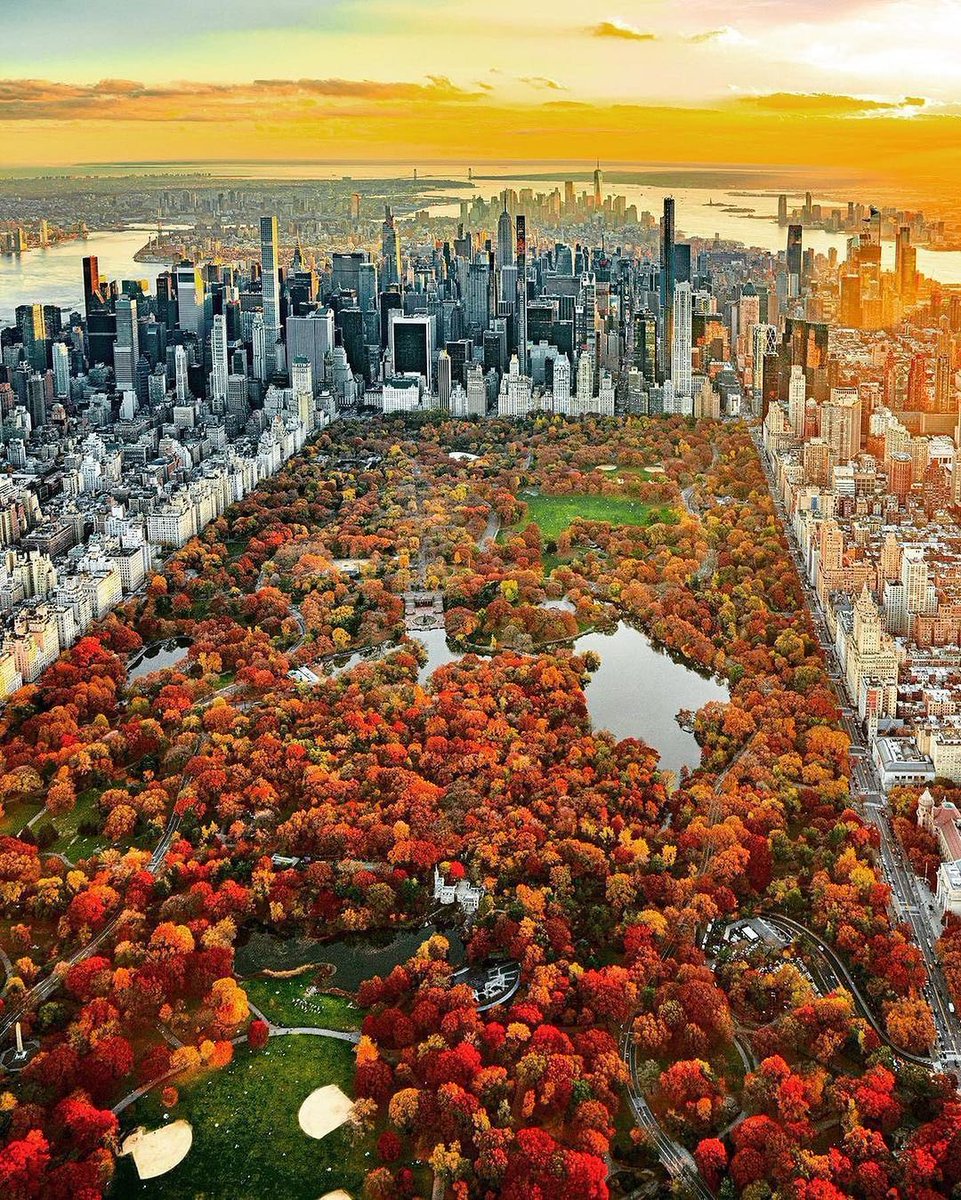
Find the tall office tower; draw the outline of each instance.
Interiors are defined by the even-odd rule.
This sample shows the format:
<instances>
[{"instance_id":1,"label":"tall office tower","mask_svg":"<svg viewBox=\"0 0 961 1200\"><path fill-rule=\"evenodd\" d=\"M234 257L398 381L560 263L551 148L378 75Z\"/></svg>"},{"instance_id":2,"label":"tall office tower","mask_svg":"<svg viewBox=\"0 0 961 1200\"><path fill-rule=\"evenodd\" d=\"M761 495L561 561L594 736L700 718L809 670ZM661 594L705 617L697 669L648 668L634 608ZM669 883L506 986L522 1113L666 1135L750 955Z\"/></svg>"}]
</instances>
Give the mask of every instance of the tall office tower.
<instances>
[{"instance_id":1,"label":"tall office tower","mask_svg":"<svg viewBox=\"0 0 961 1200\"><path fill-rule=\"evenodd\" d=\"M156 302L157 320L166 325L168 329L172 329L177 322L176 276L174 272L164 271L157 276L156 287Z\"/></svg>"},{"instance_id":2,"label":"tall office tower","mask_svg":"<svg viewBox=\"0 0 961 1200\"><path fill-rule=\"evenodd\" d=\"M574 267L573 250L571 246L563 243L558 243L555 247L555 273L559 276L567 278L572 278L574 274Z\"/></svg>"},{"instance_id":3,"label":"tall office tower","mask_svg":"<svg viewBox=\"0 0 961 1200\"><path fill-rule=\"evenodd\" d=\"M55 342L52 347L52 357L54 376L54 391L56 398L61 399L69 397L70 393L70 353L68 345L63 342Z\"/></svg>"},{"instance_id":4,"label":"tall office tower","mask_svg":"<svg viewBox=\"0 0 961 1200\"><path fill-rule=\"evenodd\" d=\"M176 397L178 403L185 403L190 397L188 378L188 366L186 350L183 345L176 345L174 352Z\"/></svg>"},{"instance_id":5,"label":"tall office tower","mask_svg":"<svg viewBox=\"0 0 961 1200\"><path fill-rule=\"evenodd\" d=\"M376 309L378 289L377 269L375 264L369 261L361 264L358 271L358 286L357 295L359 307L365 312Z\"/></svg>"},{"instance_id":6,"label":"tall office tower","mask_svg":"<svg viewBox=\"0 0 961 1200\"><path fill-rule=\"evenodd\" d=\"M120 296L116 304L116 343L114 351L114 367L117 392L134 391L136 386L136 368L140 357L139 344L138 310L137 301L129 296Z\"/></svg>"},{"instance_id":7,"label":"tall office tower","mask_svg":"<svg viewBox=\"0 0 961 1200\"><path fill-rule=\"evenodd\" d=\"M352 291L359 299L360 287L360 270L362 265L367 262L367 253L363 251L353 252L334 252L332 256L331 291Z\"/></svg>"},{"instance_id":8,"label":"tall office tower","mask_svg":"<svg viewBox=\"0 0 961 1200\"><path fill-rule=\"evenodd\" d=\"M692 376L692 322L693 314L691 285L686 282L675 284L673 306L671 360L671 378L674 384L674 393L677 398L689 398L693 395Z\"/></svg>"},{"instance_id":9,"label":"tall office tower","mask_svg":"<svg viewBox=\"0 0 961 1200\"><path fill-rule=\"evenodd\" d=\"M562 415L569 415L570 411L571 389L571 364L566 354L554 359L552 394L553 403L552 407L553 412Z\"/></svg>"},{"instance_id":10,"label":"tall office tower","mask_svg":"<svg viewBox=\"0 0 961 1200\"><path fill-rule=\"evenodd\" d=\"M47 359L46 331L43 308L40 304L17 306L15 316L22 337L26 359L34 370L41 371L46 369Z\"/></svg>"},{"instance_id":11,"label":"tall office tower","mask_svg":"<svg viewBox=\"0 0 961 1200\"><path fill-rule=\"evenodd\" d=\"M594 195L594 203L595 209L601 208L603 203L602 189L603 175L598 163L593 175Z\"/></svg>"},{"instance_id":12,"label":"tall office tower","mask_svg":"<svg viewBox=\"0 0 961 1200\"><path fill-rule=\"evenodd\" d=\"M788 224L788 214L787 195L781 194L778 198L778 223L782 228Z\"/></svg>"},{"instance_id":13,"label":"tall office tower","mask_svg":"<svg viewBox=\"0 0 961 1200\"><path fill-rule=\"evenodd\" d=\"M431 391L433 386L433 357L436 346L436 319L433 314L420 314L411 316L397 316L390 325L389 342L391 370L394 375L419 375L423 377L427 391Z\"/></svg>"},{"instance_id":14,"label":"tall office tower","mask_svg":"<svg viewBox=\"0 0 961 1200\"><path fill-rule=\"evenodd\" d=\"M501 269L514 266L514 227L507 203L508 194L505 190L503 198L504 207L498 222L497 255L497 267Z\"/></svg>"},{"instance_id":15,"label":"tall office tower","mask_svg":"<svg viewBox=\"0 0 961 1200\"><path fill-rule=\"evenodd\" d=\"M82 259L84 288L85 315L89 318L91 312L102 308L105 302L101 287L98 260L96 256L87 256Z\"/></svg>"},{"instance_id":16,"label":"tall office tower","mask_svg":"<svg viewBox=\"0 0 961 1200\"><path fill-rule=\"evenodd\" d=\"M277 366L276 345L281 335L279 284L278 239L278 225L276 216L263 216L260 221L261 253L261 283L262 289L266 347L266 367L267 377L273 374Z\"/></svg>"},{"instance_id":17,"label":"tall office tower","mask_svg":"<svg viewBox=\"0 0 961 1200\"><path fill-rule=\"evenodd\" d=\"M752 331L752 383L756 398L761 393L763 384L764 361L766 357L778 354L778 331L776 326L768 324L754 324Z\"/></svg>"},{"instance_id":18,"label":"tall office tower","mask_svg":"<svg viewBox=\"0 0 961 1200\"><path fill-rule=\"evenodd\" d=\"M47 392L44 376L38 373L32 373L28 379L27 386L26 407L30 417L32 429L36 430L46 424L47 416Z\"/></svg>"},{"instance_id":19,"label":"tall office tower","mask_svg":"<svg viewBox=\"0 0 961 1200\"><path fill-rule=\"evenodd\" d=\"M653 314L646 313L637 317L634 322L633 339L634 365L649 383L655 382L657 375L657 321Z\"/></svg>"},{"instance_id":20,"label":"tall office tower","mask_svg":"<svg viewBox=\"0 0 961 1200\"><path fill-rule=\"evenodd\" d=\"M205 340L205 291L202 274L196 265L188 261L176 265L175 272L177 302L177 322L182 331L195 333L202 344Z\"/></svg>"},{"instance_id":21,"label":"tall office tower","mask_svg":"<svg viewBox=\"0 0 961 1200\"><path fill-rule=\"evenodd\" d=\"M315 409L313 401L314 393L312 371L310 360L306 356L292 359L291 368L291 384L298 416L305 429L309 431L313 429Z\"/></svg>"},{"instance_id":22,"label":"tall office tower","mask_svg":"<svg viewBox=\"0 0 961 1200\"><path fill-rule=\"evenodd\" d=\"M662 341L662 366L665 378L671 378L673 346L674 295L676 280L675 253L675 202L673 197L665 197L663 205L663 213L661 225L661 249L660 298Z\"/></svg>"},{"instance_id":23,"label":"tall office tower","mask_svg":"<svg viewBox=\"0 0 961 1200\"><path fill-rule=\"evenodd\" d=\"M788 411L789 422L796 437L803 438L805 421L807 389L803 367L796 365L792 365L789 386Z\"/></svg>"},{"instance_id":24,"label":"tall office tower","mask_svg":"<svg viewBox=\"0 0 961 1200\"><path fill-rule=\"evenodd\" d=\"M395 219L390 206L385 206L385 218L382 229L382 256L383 260L382 279L382 284L385 290L392 286L402 286L402 273L401 250Z\"/></svg>"},{"instance_id":25,"label":"tall office tower","mask_svg":"<svg viewBox=\"0 0 961 1200\"><path fill-rule=\"evenodd\" d=\"M267 343L266 328L263 313L258 311L254 317L252 327L252 366L254 378L263 383L269 378L269 365L267 359Z\"/></svg>"},{"instance_id":26,"label":"tall office tower","mask_svg":"<svg viewBox=\"0 0 961 1200\"><path fill-rule=\"evenodd\" d=\"M477 338L487 329L490 318L490 295L489 262L487 255L478 253L468 269L466 293L466 317L469 332Z\"/></svg>"},{"instance_id":27,"label":"tall office tower","mask_svg":"<svg viewBox=\"0 0 961 1200\"><path fill-rule=\"evenodd\" d=\"M793 297L800 295L801 285L803 250L803 227L798 224L788 225L786 264L788 280L788 295Z\"/></svg>"},{"instance_id":28,"label":"tall office tower","mask_svg":"<svg viewBox=\"0 0 961 1200\"><path fill-rule=\"evenodd\" d=\"M527 310L528 298L527 275L527 247L526 216L518 215L516 222L516 252L517 286L516 320L518 360L521 374L526 376L528 368L528 353Z\"/></svg>"},{"instance_id":29,"label":"tall office tower","mask_svg":"<svg viewBox=\"0 0 961 1200\"><path fill-rule=\"evenodd\" d=\"M450 357L445 349L440 351L437 363L437 377L439 405L442 410L449 411L452 388L452 365Z\"/></svg>"},{"instance_id":30,"label":"tall office tower","mask_svg":"<svg viewBox=\"0 0 961 1200\"><path fill-rule=\"evenodd\" d=\"M224 315L218 314L213 317L211 339L211 400L216 412L225 411L227 397L228 365L228 354L227 321Z\"/></svg>"},{"instance_id":31,"label":"tall office tower","mask_svg":"<svg viewBox=\"0 0 961 1200\"><path fill-rule=\"evenodd\" d=\"M288 354L291 360L305 357L310 360L314 385L318 387L327 382L326 361L335 344L335 319L332 309L317 310L304 317L287 317L287 340Z\"/></svg>"}]
</instances>

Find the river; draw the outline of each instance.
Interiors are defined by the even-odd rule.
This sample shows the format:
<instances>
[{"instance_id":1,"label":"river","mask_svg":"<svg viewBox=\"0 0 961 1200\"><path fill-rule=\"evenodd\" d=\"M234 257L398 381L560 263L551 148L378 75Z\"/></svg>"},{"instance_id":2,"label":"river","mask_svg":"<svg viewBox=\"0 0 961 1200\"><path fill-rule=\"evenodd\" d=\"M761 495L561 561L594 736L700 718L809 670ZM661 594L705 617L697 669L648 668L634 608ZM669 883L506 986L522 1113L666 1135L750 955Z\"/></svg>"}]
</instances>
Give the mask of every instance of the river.
<instances>
[{"instance_id":1,"label":"river","mask_svg":"<svg viewBox=\"0 0 961 1200\"><path fill-rule=\"evenodd\" d=\"M164 269L163 264L135 262L134 255L141 250L155 231L153 227L139 226L124 230L92 233L87 239L62 242L44 249L33 249L21 255L0 255L0 324L13 324L16 307L21 304L55 304L67 312L83 310L83 258L91 254L98 258L100 274L112 280L148 280L152 292L155 287L157 275Z\"/></svg>"}]
</instances>

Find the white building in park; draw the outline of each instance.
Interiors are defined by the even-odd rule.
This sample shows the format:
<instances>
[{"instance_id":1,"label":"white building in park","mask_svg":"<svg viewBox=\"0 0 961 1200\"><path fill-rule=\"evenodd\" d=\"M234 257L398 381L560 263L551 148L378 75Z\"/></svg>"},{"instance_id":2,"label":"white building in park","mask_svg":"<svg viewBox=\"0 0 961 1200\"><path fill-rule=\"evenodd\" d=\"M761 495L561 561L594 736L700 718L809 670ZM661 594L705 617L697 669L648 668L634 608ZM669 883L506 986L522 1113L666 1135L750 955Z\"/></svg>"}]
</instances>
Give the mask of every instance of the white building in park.
<instances>
[{"instance_id":1,"label":"white building in park","mask_svg":"<svg viewBox=\"0 0 961 1200\"><path fill-rule=\"evenodd\" d=\"M486 892L482 886L472 884L468 879L461 879L453 883L447 881L436 866L434 876L434 899L443 905L458 904L467 916L475 915Z\"/></svg>"}]
</instances>

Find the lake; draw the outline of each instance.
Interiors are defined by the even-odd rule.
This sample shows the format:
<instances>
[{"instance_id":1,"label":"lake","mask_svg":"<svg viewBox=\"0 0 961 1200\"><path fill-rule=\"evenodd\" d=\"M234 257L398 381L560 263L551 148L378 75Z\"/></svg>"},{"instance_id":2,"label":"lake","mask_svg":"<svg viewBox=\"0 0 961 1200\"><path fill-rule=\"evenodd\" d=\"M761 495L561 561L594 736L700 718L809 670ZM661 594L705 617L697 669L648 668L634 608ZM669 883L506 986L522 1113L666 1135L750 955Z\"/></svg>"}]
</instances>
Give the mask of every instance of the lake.
<instances>
[{"instance_id":1,"label":"lake","mask_svg":"<svg viewBox=\"0 0 961 1200\"><path fill-rule=\"evenodd\" d=\"M576 641L577 652L594 651L600 658L600 667L593 675L586 689L588 707L594 727L606 729L620 739L631 737L639 738L660 752L660 767L679 773L682 766L693 769L700 765L700 748L694 736L677 723L676 715L682 708L694 712L711 701L725 702L730 699L726 687L716 679L701 675L656 647L646 635L626 623L620 623L611 634L597 632L584 635Z\"/></svg>"},{"instance_id":2,"label":"lake","mask_svg":"<svg viewBox=\"0 0 961 1200\"><path fill-rule=\"evenodd\" d=\"M660 752L660 767L678 774L684 765L692 770L700 766L700 747L692 733L678 725L676 716L682 709L694 712L711 701L728 702L730 693L719 680L702 675L658 648L643 632L622 621L610 633L594 632L581 636L573 644L578 653L593 651L601 659L599 668L591 677L586 689L588 710L595 729L607 729L618 739L637 737ZM423 685L440 666L460 660L464 655L448 645L445 630L435 630L415 636L427 649L428 658L418 677ZM379 655L357 653L334 672L338 674ZM567 601L552 601L547 606L571 609Z\"/></svg>"},{"instance_id":3,"label":"lake","mask_svg":"<svg viewBox=\"0 0 961 1200\"><path fill-rule=\"evenodd\" d=\"M175 666L184 660L192 643L190 638L179 637L153 644L138 652L128 667L128 682L132 682L151 673Z\"/></svg>"}]
</instances>

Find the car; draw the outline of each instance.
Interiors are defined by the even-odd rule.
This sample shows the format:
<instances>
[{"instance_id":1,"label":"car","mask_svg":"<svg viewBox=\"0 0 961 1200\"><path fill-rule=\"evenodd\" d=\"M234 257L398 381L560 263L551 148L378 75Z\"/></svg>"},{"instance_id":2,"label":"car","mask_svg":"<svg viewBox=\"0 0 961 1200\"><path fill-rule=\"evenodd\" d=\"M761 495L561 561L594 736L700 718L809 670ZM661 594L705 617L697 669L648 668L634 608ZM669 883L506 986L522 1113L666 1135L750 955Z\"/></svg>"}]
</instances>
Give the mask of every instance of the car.
<instances>
[{"instance_id":1,"label":"car","mask_svg":"<svg viewBox=\"0 0 961 1200\"><path fill-rule=\"evenodd\" d=\"M955 1006L953 1002L948 1002L948 1010L952 1015L955 1014Z\"/></svg>"}]
</instances>

